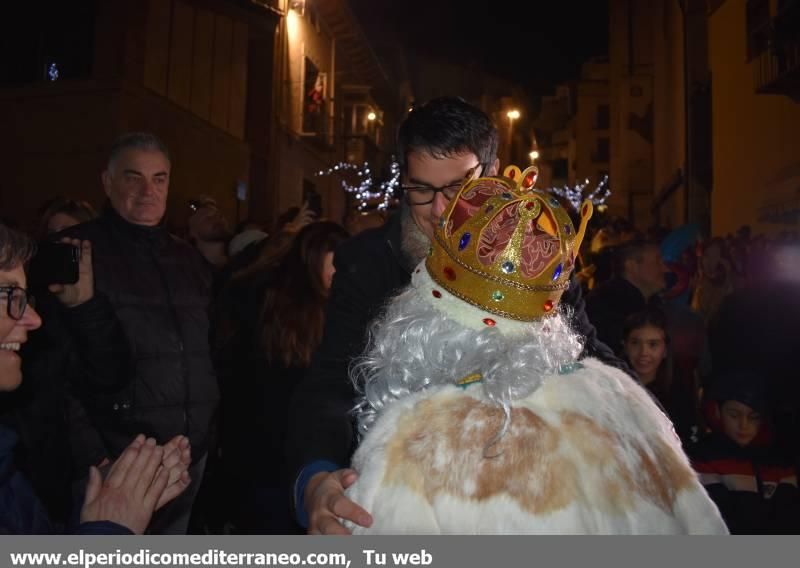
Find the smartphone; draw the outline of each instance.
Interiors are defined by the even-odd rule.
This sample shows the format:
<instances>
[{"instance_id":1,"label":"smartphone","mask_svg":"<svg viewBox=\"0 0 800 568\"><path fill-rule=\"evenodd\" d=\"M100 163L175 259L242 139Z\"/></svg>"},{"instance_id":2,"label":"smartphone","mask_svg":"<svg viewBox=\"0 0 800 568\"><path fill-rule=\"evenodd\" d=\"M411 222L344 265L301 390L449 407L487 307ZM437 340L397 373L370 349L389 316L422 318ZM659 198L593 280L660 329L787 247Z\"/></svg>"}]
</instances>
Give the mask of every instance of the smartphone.
<instances>
[{"instance_id":1,"label":"smartphone","mask_svg":"<svg viewBox=\"0 0 800 568\"><path fill-rule=\"evenodd\" d=\"M309 209L314 212L317 218L321 217L322 212L321 195L318 193L314 193L309 195L308 199Z\"/></svg>"},{"instance_id":2,"label":"smartphone","mask_svg":"<svg viewBox=\"0 0 800 568\"><path fill-rule=\"evenodd\" d=\"M308 209L314 213L317 218L321 217L322 211L322 204L321 195L317 191L312 189L304 191L304 201L308 204Z\"/></svg>"},{"instance_id":3,"label":"smartphone","mask_svg":"<svg viewBox=\"0 0 800 568\"><path fill-rule=\"evenodd\" d=\"M52 284L75 284L79 278L79 268L80 252L78 248L70 244L49 242L45 241L38 244L36 253L30 262L29 273L31 283L38 286L46 286Z\"/></svg>"}]
</instances>

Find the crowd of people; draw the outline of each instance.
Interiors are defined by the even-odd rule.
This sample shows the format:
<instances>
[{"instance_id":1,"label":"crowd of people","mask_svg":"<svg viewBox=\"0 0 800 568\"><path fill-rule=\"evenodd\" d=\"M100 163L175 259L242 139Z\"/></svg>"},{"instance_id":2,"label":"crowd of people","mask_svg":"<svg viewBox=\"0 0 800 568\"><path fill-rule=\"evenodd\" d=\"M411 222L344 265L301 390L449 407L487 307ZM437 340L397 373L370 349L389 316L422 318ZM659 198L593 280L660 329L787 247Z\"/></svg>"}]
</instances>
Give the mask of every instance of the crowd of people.
<instances>
[{"instance_id":1,"label":"crowd of people","mask_svg":"<svg viewBox=\"0 0 800 568\"><path fill-rule=\"evenodd\" d=\"M587 311L600 339L622 356L670 417L701 478L733 533L795 533L799 530L798 519L797 467L799 430L797 373L790 366L792 347L800 331L798 303L800 240L788 232L775 237L753 236L749 227L742 227L736 234L704 241L696 230L683 228L659 239L642 235L622 219L613 219L598 229L584 269Z\"/></svg>"},{"instance_id":2,"label":"crowd of people","mask_svg":"<svg viewBox=\"0 0 800 568\"><path fill-rule=\"evenodd\" d=\"M439 98L414 109L399 128L397 143L402 175L402 205L381 227L351 235L338 223L318 218L305 205L283 214L274 230L247 219L233 230L213 199L202 195L188 203L188 224L180 239L165 224L171 165L168 148L152 133L126 133L112 144L102 182L107 201L97 206L60 196L42 206L38 227L28 235L0 223L0 498L0 533L84 532L298 534L346 534L386 525L381 504L358 502L365 489L350 461L365 432L358 429L367 401L376 413L398 393L395 387L378 402L365 395L363 356L386 358L374 341L389 329L370 326L393 310L391 300L415 286L424 261L435 256L460 191L471 181L502 175L497 157L497 129L483 112L457 98ZM535 321L557 313L576 352L542 374L601 364L600 375L641 385L670 421L681 442L673 452L688 454L696 475L732 533L791 533L800 530L797 470L800 465L800 390L791 355L800 324L800 246L790 235L768 239L743 228L734 236L704 240L694 233L682 240L656 232L644 235L622 219L596 221L583 228L574 256L557 265L558 297ZM37 249L33 241L65 244L77 251L74 279L26 269ZM392 371L402 376L414 355L408 349L423 331L411 328L388 343L399 350ZM546 221L535 234L572 243L578 223L564 231ZM428 365L451 371L455 363L422 343ZM649 417L640 424L658 431L661 423L642 401L630 403ZM418 367L419 390L435 385L434 372ZM528 209L569 206L559 200L528 203ZM470 232L456 248L470 251ZM501 405L512 419L516 412L505 398ZM415 301L401 305L409 315L419 306ZM499 327L491 305L487 325ZM514 263L501 265L504 274L514 273ZM407 315L396 313L395 326Z\"/></svg>"}]
</instances>

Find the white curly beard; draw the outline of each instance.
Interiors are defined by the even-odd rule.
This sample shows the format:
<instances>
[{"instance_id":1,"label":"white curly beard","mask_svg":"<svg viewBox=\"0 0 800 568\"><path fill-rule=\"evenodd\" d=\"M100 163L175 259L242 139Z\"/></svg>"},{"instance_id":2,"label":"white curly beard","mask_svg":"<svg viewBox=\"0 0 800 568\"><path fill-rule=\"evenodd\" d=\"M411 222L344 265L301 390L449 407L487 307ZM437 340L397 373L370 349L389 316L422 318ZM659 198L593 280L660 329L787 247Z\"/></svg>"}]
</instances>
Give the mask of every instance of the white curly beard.
<instances>
[{"instance_id":1,"label":"white curly beard","mask_svg":"<svg viewBox=\"0 0 800 568\"><path fill-rule=\"evenodd\" d=\"M515 398L525 397L539 387L545 376L557 374L577 361L583 346L582 338L571 329L566 314L556 313L543 320L526 324L511 337L504 335L498 328L471 329L440 312L429 302L421 301L414 288L410 287L390 301L382 316L373 325L367 352L351 367L351 377L361 397L356 408L360 433L364 433L384 408L399 399L432 386L453 384L469 375L479 373L482 377L481 386L489 399L504 408Z\"/></svg>"}]
</instances>

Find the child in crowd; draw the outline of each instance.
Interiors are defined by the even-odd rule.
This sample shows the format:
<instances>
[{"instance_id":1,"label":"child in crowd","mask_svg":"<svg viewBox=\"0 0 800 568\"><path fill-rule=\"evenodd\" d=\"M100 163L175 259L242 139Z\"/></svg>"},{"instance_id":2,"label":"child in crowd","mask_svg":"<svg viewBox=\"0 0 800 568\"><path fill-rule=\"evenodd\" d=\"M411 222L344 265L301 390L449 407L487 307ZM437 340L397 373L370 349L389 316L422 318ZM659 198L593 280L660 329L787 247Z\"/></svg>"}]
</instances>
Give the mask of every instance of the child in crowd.
<instances>
[{"instance_id":1,"label":"child in crowd","mask_svg":"<svg viewBox=\"0 0 800 568\"><path fill-rule=\"evenodd\" d=\"M800 528L800 503L796 471L792 464L773 442L767 411L767 401L764 386L764 378L751 371L737 370L718 377L708 393L709 423L712 431L690 450L693 464L705 488L718 507L732 534L796 534Z\"/></svg>"},{"instance_id":2,"label":"child in crowd","mask_svg":"<svg viewBox=\"0 0 800 568\"><path fill-rule=\"evenodd\" d=\"M636 372L641 383L654 395L672 421L676 431L684 444L697 440L699 429L694 376L682 376L676 370L670 348L671 339L665 314L658 308L648 308L647 310L633 314L626 319L623 331L623 343L626 360Z\"/></svg>"}]
</instances>

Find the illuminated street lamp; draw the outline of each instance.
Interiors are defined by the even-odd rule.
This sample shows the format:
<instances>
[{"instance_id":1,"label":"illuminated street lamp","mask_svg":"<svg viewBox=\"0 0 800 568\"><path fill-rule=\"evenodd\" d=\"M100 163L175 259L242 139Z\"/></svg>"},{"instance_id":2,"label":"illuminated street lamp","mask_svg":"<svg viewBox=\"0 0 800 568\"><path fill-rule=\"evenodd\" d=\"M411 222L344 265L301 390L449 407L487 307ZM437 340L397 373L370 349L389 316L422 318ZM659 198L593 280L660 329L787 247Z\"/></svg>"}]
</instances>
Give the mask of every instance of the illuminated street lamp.
<instances>
[{"instance_id":1,"label":"illuminated street lamp","mask_svg":"<svg viewBox=\"0 0 800 568\"><path fill-rule=\"evenodd\" d=\"M374 121L377 117L376 113L372 111L368 113L367 118L370 121Z\"/></svg>"},{"instance_id":2,"label":"illuminated street lamp","mask_svg":"<svg viewBox=\"0 0 800 568\"><path fill-rule=\"evenodd\" d=\"M513 121L520 117L520 112L516 109L512 109L507 112L507 116L509 120L508 143L507 147L508 149L508 154L507 163L511 164L512 154L513 132Z\"/></svg>"},{"instance_id":3,"label":"illuminated street lamp","mask_svg":"<svg viewBox=\"0 0 800 568\"><path fill-rule=\"evenodd\" d=\"M530 160L533 161L534 161L538 159L540 155L538 151L536 150L534 150L529 153Z\"/></svg>"}]
</instances>

